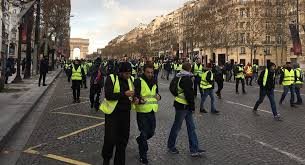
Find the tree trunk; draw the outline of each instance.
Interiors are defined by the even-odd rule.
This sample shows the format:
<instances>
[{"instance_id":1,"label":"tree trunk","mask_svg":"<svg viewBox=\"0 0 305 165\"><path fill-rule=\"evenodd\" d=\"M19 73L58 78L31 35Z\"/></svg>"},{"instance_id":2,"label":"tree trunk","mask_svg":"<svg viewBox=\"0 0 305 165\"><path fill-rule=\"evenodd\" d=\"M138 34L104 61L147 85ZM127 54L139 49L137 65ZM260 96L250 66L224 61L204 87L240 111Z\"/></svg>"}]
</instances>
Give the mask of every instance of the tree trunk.
<instances>
[{"instance_id":1,"label":"tree trunk","mask_svg":"<svg viewBox=\"0 0 305 165\"><path fill-rule=\"evenodd\" d=\"M31 57L32 53L31 40L32 36L33 22L33 8L31 8L28 15L26 21L27 21L26 36L26 66L24 76L25 79L30 78L31 74L32 59Z\"/></svg>"}]
</instances>

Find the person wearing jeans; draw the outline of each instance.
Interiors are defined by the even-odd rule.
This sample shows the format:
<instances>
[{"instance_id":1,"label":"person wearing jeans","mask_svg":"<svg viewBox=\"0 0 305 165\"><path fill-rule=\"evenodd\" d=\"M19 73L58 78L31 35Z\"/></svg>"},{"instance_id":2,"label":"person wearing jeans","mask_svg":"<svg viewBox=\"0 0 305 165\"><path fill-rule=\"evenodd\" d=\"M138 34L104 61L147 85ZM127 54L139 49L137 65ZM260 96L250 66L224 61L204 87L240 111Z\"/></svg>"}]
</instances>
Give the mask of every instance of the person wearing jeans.
<instances>
[{"instance_id":1,"label":"person wearing jeans","mask_svg":"<svg viewBox=\"0 0 305 165\"><path fill-rule=\"evenodd\" d=\"M192 79L193 75L190 71L191 71L191 64L189 63L184 63L181 72L178 73L177 76L179 79L179 81L177 85L178 87L178 96L175 96L175 98L174 105L176 114L175 115L175 119L172 127L170 133L167 145L168 148L170 153L174 154L178 154L179 152L177 148L176 147L176 141L178 134L181 129L182 124L185 119L188 133L189 143L189 147L191 154L192 157L196 157L201 155L201 154L205 153L205 150L200 149L199 146L194 124L193 117L193 112L195 111L195 107L193 83Z\"/></svg>"},{"instance_id":2,"label":"person wearing jeans","mask_svg":"<svg viewBox=\"0 0 305 165\"><path fill-rule=\"evenodd\" d=\"M274 118L274 119L278 120L280 119L280 115L277 113L274 95L275 81L275 64L270 62L271 63L268 63L267 67L268 68L261 72L261 73L258 80L258 83L260 87L260 93L259 98L256 103L254 107L253 112L256 113L260 104L263 102L266 95L268 96L271 106L272 111Z\"/></svg>"},{"instance_id":3,"label":"person wearing jeans","mask_svg":"<svg viewBox=\"0 0 305 165\"><path fill-rule=\"evenodd\" d=\"M296 78L295 73L290 62L287 62L286 65L285 69L282 70L280 80L280 84L284 85L283 86L283 90L284 90L281 97L279 105L280 103L281 105L285 98L288 93L289 89L291 93L290 104L291 107L296 107L294 102L295 86Z\"/></svg>"}]
</instances>

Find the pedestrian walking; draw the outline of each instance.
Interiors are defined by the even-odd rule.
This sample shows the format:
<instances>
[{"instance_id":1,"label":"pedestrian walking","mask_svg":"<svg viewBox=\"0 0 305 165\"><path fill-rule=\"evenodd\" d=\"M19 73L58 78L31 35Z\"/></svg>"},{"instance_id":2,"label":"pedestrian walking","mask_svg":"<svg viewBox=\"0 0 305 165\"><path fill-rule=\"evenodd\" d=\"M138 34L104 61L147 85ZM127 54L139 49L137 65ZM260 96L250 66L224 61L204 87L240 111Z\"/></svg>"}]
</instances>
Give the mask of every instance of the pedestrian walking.
<instances>
[{"instance_id":1,"label":"pedestrian walking","mask_svg":"<svg viewBox=\"0 0 305 165\"><path fill-rule=\"evenodd\" d=\"M40 74L38 86L42 85L41 84L41 80L43 80L43 86L47 86L45 82L46 80L46 75L48 71L48 59L47 57L43 57L43 59L41 59L40 64Z\"/></svg>"},{"instance_id":2,"label":"pedestrian walking","mask_svg":"<svg viewBox=\"0 0 305 165\"><path fill-rule=\"evenodd\" d=\"M245 68L244 71L246 74L245 78L246 76L246 85L249 86L249 85L252 86L253 74L253 68L251 64L249 63L248 63ZM249 81L250 78L250 83Z\"/></svg>"},{"instance_id":3,"label":"pedestrian walking","mask_svg":"<svg viewBox=\"0 0 305 165\"><path fill-rule=\"evenodd\" d=\"M215 81L214 75L212 72L212 66L210 62L206 67L203 68L203 72L201 80L200 88L202 88L204 92L201 99L200 110L201 113L207 113L207 112L204 107L205 99L206 101L207 96L210 96L211 100L211 113L214 114L219 114L219 111L216 110L215 105L214 88L214 79Z\"/></svg>"},{"instance_id":4,"label":"pedestrian walking","mask_svg":"<svg viewBox=\"0 0 305 165\"><path fill-rule=\"evenodd\" d=\"M280 78L280 84L282 84L283 88L284 91L283 91L279 104L281 105L283 102L285 98L288 93L289 90L291 94L290 102L290 106L296 108L294 101L295 90L295 86L296 78L294 70L292 67L291 62L287 62L286 65L286 66L282 71Z\"/></svg>"},{"instance_id":5,"label":"pedestrian walking","mask_svg":"<svg viewBox=\"0 0 305 165\"><path fill-rule=\"evenodd\" d=\"M155 61L154 66L154 78L157 83L158 81L158 77L161 65L158 61Z\"/></svg>"},{"instance_id":6,"label":"pedestrian walking","mask_svg":"<svg viewBox=\"0 0 305 165\"><path fill-rule=\"evenodd\" d=\"M197 88L199 85L199 90L201 98L203 96L203 92L202 88L200 88L201 79L203 70L203 66L200 58L198 58L194 64L192 68L192 73L193 73L195 77L194 84L194 95L196 98L197 94Z\"/></svg>"},{"instance_id":7,"label":"pedestrian walking","mask_svg":"<svg viewBox=\"0 0 305 165\"><path fill-rule=\"evenodd\" d=\"M236 74L235 78L236 82L236 94L239 94L239 82L241 82L242 86L242 90L243 94L246 94L245 87L245 78L243 64L241 64L237 66L236 69Z\"/></svg>"},{"instance_id":8,"label":"pedestrian walking","mask_svg":"<svg viewBox=\"0 0 305 165\"><path fill-rule=\"evenodd\" d=\"M301 105L303 104L302 99L301 93L300 90L302 89L304 82L304 73L300 67L300 64L296 64L295 69L296 82L295 89L297 98L297 102L294 104Z\"/></svg>"},{"instance_id":9,"label":"pedestrian walking","mask_svg":"<svg viewBox=\"0 0 305 165\"><path fill-rule=\"evenodd\" d=\"M128 142L129 138L130 126L130 112L132 105L131 99L134 95L133 84L131 77L132 68L129 62L122 62L119 67L119 74L111 74L107 77L105 85L105 98L99 109L105 113L105 128L103 150L102 148L103 165L109 165L113 155L113 151L115 147L114 165L125 165L125 161L126 149Z\"/></svg>"},{"instance_id":10,"label":"pedestrian walking","mask_svg":"<svg viewBox=\"0 0 305 165\"><path fill-rule=\"evenodd\" d=\"M258 84L260 87L259 98L256 103L253 110L254 113L257 113L259 105L263 102L266 95L269 99L271 106L272 111L274 119L276 120L280 120L280 116L277 112L274 95L275 81L276 72L275 69L276 67L274 63L271 62L267 64L267 68L261 72L261 73L258 79Z\"/></svg>"},{"instance_id":11,"label":"pedestrian walking","mask_svg":"<svg viewBox=\"0 0 305 165\"><path fill-rule=\"evenodd\" d=\"M222 98L222 96L221 92L224 86L224 76L226 72L224 69L224 66L216 66L215 69L216 70L212 72L215 74L215 81L217 84L218 88L216 92L217 97L220 99Z\"/></svg>"},{"instance_id":12,"label":"pedestrian walking","mask_svg":"<svg viewBox=\"0 0 305 165\"><path fill-rule=\"evenodd\" d=\"M95 61L94 65L92 67L89 71L88 74L90 77L90 98L91 108L95 108L96 111L98 111L100 102L100 97L101 91L104 86L104 75L106 75L102 65L101 63L101 59L99 58L98 57Z\"/></svg>"},{"instance_id":13,"label":"pedestrian walking","mask_svg":"<svg viewBox=\"0 0 305 165\"><path fill-rule=\"evenodd\" d=\"M71 75L72 82L73 98L73 103L80 103L80 87L82 83L83 77L85 74L85 72L83 68L81 67L80 60L75 60L74 64L72 68L72 77Z\"/></svg>"},{"instance_id":14,"label":"pedestrian walking","mask_svg":"<svg viewBox=\"0 0 305 165\"><path fill-rule=\"evenodd\" d=\"M158 110L158 101L160 101L161 97L158 93L158 88L157 83L154 79L154 66L150 64L146 64L144 67L144 74L134 82L135 92L135 98L140 101L136 106L138 128L141 134L136 138L136 140L139 146L140 163L144 164L148 164L147 152L148 150L148 140L152 138L155 133L156 125L156 121L155 114Z\"/></svg>"},{"instance_id":15,"label":"pedestrian walking","mask_svg":"<svg viewBox=\"0 0 305 165\"><path fill-rule=\"evenodd\" d=\"M179 154L179 150L176 147L176 142L178 134L181 129L182 124L185 119L187 128L188 132L189 146L190 152L192 157L196 157L202 155L206 151L199 148L198 140L193 119L193 114L195 110L194 92L193 85L193 81L192 79L193 75L191 72L191 68L192 68L190 63L184 63L181 72L176 75L179 79L177 86L178 86L178 93L179 95L175 97L174 105L175 109L175 119L172 127L170 133L167 145L168 148L170 153L175 154Z\"/></svg>"}]
</instances>

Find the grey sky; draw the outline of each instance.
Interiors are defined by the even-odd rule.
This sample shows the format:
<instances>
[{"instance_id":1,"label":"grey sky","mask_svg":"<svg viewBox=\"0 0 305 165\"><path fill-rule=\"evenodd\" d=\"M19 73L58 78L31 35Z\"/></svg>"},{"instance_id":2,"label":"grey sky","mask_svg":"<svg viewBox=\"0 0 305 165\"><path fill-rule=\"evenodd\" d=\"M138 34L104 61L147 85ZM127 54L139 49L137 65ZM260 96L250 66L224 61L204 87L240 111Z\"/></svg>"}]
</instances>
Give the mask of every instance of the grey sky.
<instances>
[{"instance_id":1,"label":"grey sky","mask_svg":"<svg viewBox=\"0 0 305 165\"><path fill-rule=\"evenodd\" d=\"M119 35L127 32L133 28L141 23L148 23L157 16L161 15L166 14L182 6L187 0L71 0L72 4L72 15L75 15L71 20L71 37L90 38L90 54L98 48L104 47L110 40Z\"/></svg>"}]
</instances>

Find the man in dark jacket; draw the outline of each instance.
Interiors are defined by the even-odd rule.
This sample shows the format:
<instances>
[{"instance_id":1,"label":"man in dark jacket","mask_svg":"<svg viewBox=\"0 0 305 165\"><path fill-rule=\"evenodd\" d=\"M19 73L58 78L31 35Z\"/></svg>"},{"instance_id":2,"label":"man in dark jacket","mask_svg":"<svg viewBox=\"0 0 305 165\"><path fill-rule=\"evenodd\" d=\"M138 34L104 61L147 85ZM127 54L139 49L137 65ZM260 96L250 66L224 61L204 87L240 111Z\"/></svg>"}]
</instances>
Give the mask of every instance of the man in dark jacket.
<instances>
[{"instance_id":1,"label":"man in dark jacket","mask_svg":"<svg viewBox=\"0 0 305 165\"><path fill-rule=\"evenodd\" d=\"M131 76L131 72L132 70L131 66L129 62L121 62L119 68L119 74L111 75L107 77L105 85L105 99L111 101L118 101L111 114L105 114L105 124L104 143L102 151L102 155L104 160L103 165L110 165L110 161L113 155L114 148L116 149L114 161L114 165L125 165L125 153L129 138L130 126L130 118L131 102L130 97L133 97L134 92L130 90L129 84L128 82ZM115 82L119 82L120 93L114 93ZM117 77L113 83L111 76Z\"/></svg>"},{"instance_id":2,"label":"man in dark jacket","mask_svg":"<svg viewBox=\"0 0 305 165\"><path fill-rule=\"evenodd\" d=\"M264 101L265 96L267 95L271 104L272 111L275 120L279 120L280 119L280 115L277 113L275 101L274 97L275 79L275 64L270 62L270 63L267 64L267 68L263 71L261 73L258 80L258 83L260 87L260 93L259 98L254 107L253 112L256 113L260 104Z\"/></svg>"},{"instance_id":3,"label":"man in dark jacket","mask_svg":"<svg viewBox=\"0 0 305 165\"><path fill-rule=\"evenodd\" d=\"M47 57L44 57L40 62L40 75L39 82L38 86L40 86L41 82L41 79L43 79L43 86L46 86L45 82L46 78L46 75L48 71L48 61Z\"/></svg>"},{"instance_id":4,"label":"man in dark jacket","mask_svg":"<svg viewBox=\"0 0 305 165\"><path fill-rule=\"evenodd\" d=\"M195 126L193 120L193 114L195 110L194 92L193 85L193 75L191 72L191 68L192 68L190 63L184 63L182 67L182 71L177 74L177 77L181 78L178 84L178 91L179 95L175 98L174 104L175 110L175 120L171 129L169 137L167 146L170 152L174 154L179 154L179 152L176 147L176 140L181 127L184 120L186 121L187 131L188 129L189 146L191 154L192 157L196 157L199 156L205 152L205 150L200 149L199 146L197 136L195 129Z\"/></svg>"},{"instance_id":5,"label":"man in dark jacket","mask_svg":"<svg viewBox=\"0 0 305 165\"><path fill-rule=\"evenodd\" d=\"M104 77L105 73L102 71L104 70L102 65L101 64L101 59L99 58L98 57L95 61L95 63L90 69L88 73L88 74L90 77L90 98L91 108L93 108L94 107L96 111L98 111L98 107L100 103L99 101L100 99L100 94L102 89L104 85Z\"/></svg>"}]
</instances>

